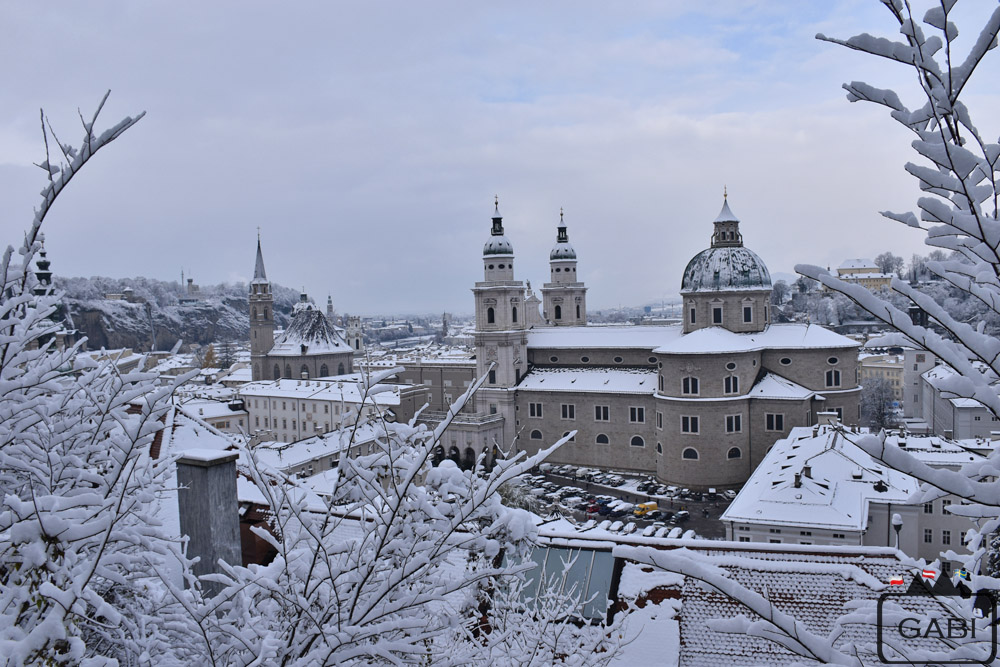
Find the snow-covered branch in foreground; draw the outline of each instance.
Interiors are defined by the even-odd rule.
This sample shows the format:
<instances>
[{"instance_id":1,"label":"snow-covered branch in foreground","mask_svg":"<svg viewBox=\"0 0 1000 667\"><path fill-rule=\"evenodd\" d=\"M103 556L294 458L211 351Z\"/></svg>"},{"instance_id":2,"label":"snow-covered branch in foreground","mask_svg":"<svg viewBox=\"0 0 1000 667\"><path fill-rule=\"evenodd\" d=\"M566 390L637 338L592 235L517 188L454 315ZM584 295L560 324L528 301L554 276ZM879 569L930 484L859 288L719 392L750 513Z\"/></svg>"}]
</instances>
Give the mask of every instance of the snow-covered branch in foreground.
<instances>
[{"instance_id":1,"label":"snow-covered branch in foreground","mask_svg":"<svg viewBox=\"0 0 1000 667\"><path fill-rule=\"evenodd\" d=\"M141 372L121 373L113 361L75 360L80 344L62 350L57 346L60 323L47 319L55 312L59 295L34 295L37 283L31 269L41 223L65 186L96 152L134 124L139 118L126 118L98 136L93 129L106 96L90 121L85 123L85 134L80 148L59 144L67 163L54 167L48 159L42 165L50 176L41 205L18 253L8 246L0 265L0 655L13 664L107 664L143 656L146 663L157 662L162 655L176 655L176 631L163 623L155 610L161 602L157 590L146 586L175 554L176 547L165 540L151 509L162 488L169 461L153 461L149 449L164 416L173 387L158 387L155 376ZM45 140L53 133L45 123Z\"/></svg>"},{"instance_id":2,"label":"snow-covered branch in foreground","mask_svg":"<svg viewBox=\"0 0 1000 667\"><path fill-rule=\"evenodd\" d=\"M501 656L510 664L604 664L617 654L620 622L611 627L580 625L580 601L566 593L527 601L520 596L536 531L531 514L503 506L497 490L534 466L572 437L571 433L536 456L497 461L493 469L461 470L449 459L434 467L431 459L454 416L481 385L481 379L464 394L437 428L372 420L379 434L371 449L354 456L340 455L335 484L327 497L319 498L303 481L290 479L260 465L249 449L247 470L274 515L270 531L256 531L278 553L273 562L264 566L224 566L224 574L211 577L225 586L215 598L192 603L190 595L174 590L202 635L203 662L228 665L265 664L380 664L491 665ZM353 423L341 424L341 452L350 452L361 418L357 413ZM379 383L395 369L367 378L359 387L366 401L373 398Z\"/></svg>"}]
</instances>

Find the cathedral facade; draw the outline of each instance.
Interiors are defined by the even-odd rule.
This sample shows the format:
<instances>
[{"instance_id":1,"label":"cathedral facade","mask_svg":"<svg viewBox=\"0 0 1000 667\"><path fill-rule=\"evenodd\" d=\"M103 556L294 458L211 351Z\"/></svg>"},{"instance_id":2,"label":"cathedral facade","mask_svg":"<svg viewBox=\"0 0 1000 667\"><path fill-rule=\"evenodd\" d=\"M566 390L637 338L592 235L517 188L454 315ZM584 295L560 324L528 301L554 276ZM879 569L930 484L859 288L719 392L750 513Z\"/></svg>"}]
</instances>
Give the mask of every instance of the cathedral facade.
<instances>
[{"instance_id":1,"label":"cathedral facade","mask_svg":"<svg viewBox=\"0 0 1000 667\"><path fill-rule=\"evenodd\" d=\"M514 247L506 237L497 204L483 253L484 279L474 285L476 371L488 379L476 398L477 413L503 416L501 451L522 450L533 453L575 430L576 435L549 459L554 462L654 473L661 482L693 488L732 488L745 482L771 445L795 427L814 425L820 413L833 413L845 423L857 423L859 411L857 343L817 325L770 323L771 278L765 263L743 244L739 222L726 201L714 222L710 247L694 256L681 275L683 322L672 326L587 326L586 287L577 273L578 257L570 243L562 213L550 257L550 281L542 286L542 314L537 312L539 301L514 274Z\"/></svg>"},{"instance_id":2,"label":"cathedral facade","mask_svg":"<svg viewBox=\"0 0 1000 667\"><path fill-rule=\"evenodd\" d=\"M272 287L266 275L259 237L258 239L254 276L249 289L251 371L253 380L276 380L284 378L305 379L352 373L354 351L320 309L303 294L295 306L292 320L287 329L276 338ZM361 335L358 328L358 342Z\"/></svg>"}]
</instances>

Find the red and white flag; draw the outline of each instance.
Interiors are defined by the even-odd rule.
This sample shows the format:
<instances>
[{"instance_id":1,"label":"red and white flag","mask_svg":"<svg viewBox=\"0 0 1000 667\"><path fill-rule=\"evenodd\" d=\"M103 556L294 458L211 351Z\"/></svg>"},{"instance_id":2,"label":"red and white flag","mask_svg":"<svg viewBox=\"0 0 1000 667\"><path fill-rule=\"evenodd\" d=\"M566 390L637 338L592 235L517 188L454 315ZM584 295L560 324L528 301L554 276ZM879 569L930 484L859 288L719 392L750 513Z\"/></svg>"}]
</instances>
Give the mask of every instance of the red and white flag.
<instances>
[{"instance_id":1,"label":"red and white flag","mask_svg":"<svg viewBox=\"0 0 1000 667\"><path fill-rule=\"evenodd\" d=\"M890 581L890 585L903 585L904 583L904 578L902 577L893 577Z\"/></svg>"},{"instance_id":2,"label":"red and white flag","mask_svg":"<svg viewBox=\"0 0 1000 667\"><path fill-rule=\"evenodd\" d=\"M922 571L922 575L924 579L934 579L936 576L936 572L932 570L924 569Z\"/></svg>"}]
</instances>

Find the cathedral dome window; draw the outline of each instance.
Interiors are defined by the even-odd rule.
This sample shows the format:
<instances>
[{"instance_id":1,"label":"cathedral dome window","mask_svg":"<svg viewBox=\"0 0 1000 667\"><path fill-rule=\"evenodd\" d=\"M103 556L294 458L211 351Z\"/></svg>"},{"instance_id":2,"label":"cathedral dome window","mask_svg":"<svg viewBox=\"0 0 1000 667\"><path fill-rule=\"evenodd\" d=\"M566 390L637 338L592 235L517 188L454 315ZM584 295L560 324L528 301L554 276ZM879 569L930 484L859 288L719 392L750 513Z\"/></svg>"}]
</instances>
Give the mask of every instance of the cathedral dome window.
<instances>
[{"instance_id":1,"label":"cathedral dome window","mask_svg":"<svg viewBox=\"0 0 1000 667\"><path fill-rule=\"evenodd\" d=\"M582 356L580 360L581 360L582 363L589 363L590 359L588 356Z\"/></svg>"},{"instance_id":2,"label":"cathedral dome window","mask_svg":"<svg viewBox=\"0 0 1000 667\"><path fill-rule=\"evenodd\" d=\"M600 444L605 445L609 444L609 437L605 434L601 433L596 436L595 440L596 444Z\"/></svg>"},{"instance_id":3,"label":"cathedral dome window","mask_svg":"<svg viewBox=\"0 0 1000 667\"><path fill-rule=\"evenodd\" d=\"M623 358L619 356L615 356L613 360L615 363L619 363L619 364L623 362Z\"/></svg>"},{"instance_id":4,"label":"cathedral dome window","mask_svg":"<svg viewBox=\"0 0 1000 667\"><path fill-rule=\"evenodd\" d=\"M535 440L542 440L543 436L541 431L536 429L536 430L531 431L530 435L530 439Z\"/></svg>"},{"instance_id":5,"label":"cathedral dome window","mask_svg":"<svg viewBox=\"0 0 1000 667\"><path fill-rule=\"evenodd\" d=\"M682 458L688 460L697 460L700 458L698 453L696 449L689 447L683 450L682 454Z\"/></svg>"},{"instance_id":6,"label":"cathedral dome window","mask_svg":"<svg viewBox=\"0 0 1000 667\"><path fill-rule=\"evenodd\" d=\"M648 360L648 362L652 364L656 364L658 360L657 357L649 357Z\"/></svg>"},{"instance_id":7,"label":"cathedral dome window","mask_svg":"<svg viewBox=\"0 0 1000 667\"><path fill-rule=\"evenodd\" d=\"M558 357L556 356L550 356L549 361L553 363L558 362Z\"/></svg>"},{"instance_id":8,"label":"cathedral dome window","mask_svg":"<svg viewBox=\"0 0 1000 667\"><path fill-rule=\"evenodd\" d=\"M732 460L733 459L738 459L742 458L742 453L739 447L733 447L729 449L727 454L727 458Z\"/></svg>"},{"instance_id":9,"label":"cathedral dome window","mask_svg":"<svg viewBox=\"0 0 1000 667\"><path fill-rule=\"evenodd\" d=\"M779 361L780 364L786 366L791 365L792 361L792 359L788 357L782 357Z\"/></svg>"},{"instance_id":10,"label":"cathedral dome window","mask_svg":"<svg viewBox=\"0 0 1000 667\"><path fill-rule=\"evenodd\" d=\"M832 356L827 359L827 363L831 365L836 365L838 362L839 364L839 360L836 356Z\"/></svg>"},{"instance_id":11,"label":"cathedral dome window","mask_svg":"<svg viewBox=\"0 0 1000 667\"><path fill-rule=\"evenodd\" d=\"M730 371L734 371L738 365L734 362L730 362L725 365L726 370Z\"/></svg>"},{"instance_id":12,"label":"cathedral dome window","mask_svg":"<svg viewBox=\"0 0 1000 667\"><path fill-rule=\"evenodd\" d=\"M636 435L631 438L630 442L630 446L635 447L645 447L645 442L641 436Z\"/></svg>"}]
</instances>

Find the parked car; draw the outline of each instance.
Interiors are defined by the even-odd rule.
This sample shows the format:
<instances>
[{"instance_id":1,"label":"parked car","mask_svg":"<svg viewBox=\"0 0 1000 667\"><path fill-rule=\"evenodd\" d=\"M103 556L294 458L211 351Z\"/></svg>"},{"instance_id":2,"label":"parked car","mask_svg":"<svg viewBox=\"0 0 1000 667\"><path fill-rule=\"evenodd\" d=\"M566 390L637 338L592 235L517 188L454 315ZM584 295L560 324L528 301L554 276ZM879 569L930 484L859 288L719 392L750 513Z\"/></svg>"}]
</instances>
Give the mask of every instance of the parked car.
<instances>
[{"instance_id":1,"label":"parked car","mask_svg":"<svg viewBox=\"0 0 1000 667\"><path fill-rule=\"evenodd\" d=\"M638 528L637 523L630 522L625 525L625 527L622 533L626 535L634 533Z\"/></svg>"},{"instance_id":2,"label":"parked car","mask_svg":"<svg viewBox=\"0 0 1000 667\"><path fill-rule=\"evenodd\" d=\"M729 489L724 491L723 494L726 498L732 500L736 498L737 494L737 492L733 490Z\"/></svg>"},{"instance_id":3,"label":"parked car","mask_svg":"<svg viewBox=\"0 0 1000 667\"><path fill-rule=\"evenodd\" d=\"M690 513L685 510L681 510L676 513L673 518L675 522L679 523L684 522L690 519Z\"/></svg>"},{"instance_id":4,"label":"parked car","mask_svg":"<svg viewBox=\"0 0 1000 667\"><path fill-rule=\"evenodd\" d=\"M597 526L599 530L608 530L612 523L612 521L610 520L605 520L600 522Z\"/></svg>"},{"instance_id":5,"label":"parked car","mask_svg":"<svg viewBox=\"0 0 1000 667\"><path fill-rule=\"evenodd\" d=\"M609 526L608 530L612 532L620 532L623 528L625 524L621 521L615 521Z\"/></svg>"},{"instance_id":6,"label":"parked car","mask_svg":"<svg viewBox=\"0 0 1000 667\"><path fill-rule=\"evenodd\" d=\"M660 527L655 532L655 537L660 538L666 537L672 529L671 527Z\"/></svg>"}]
</instances>

